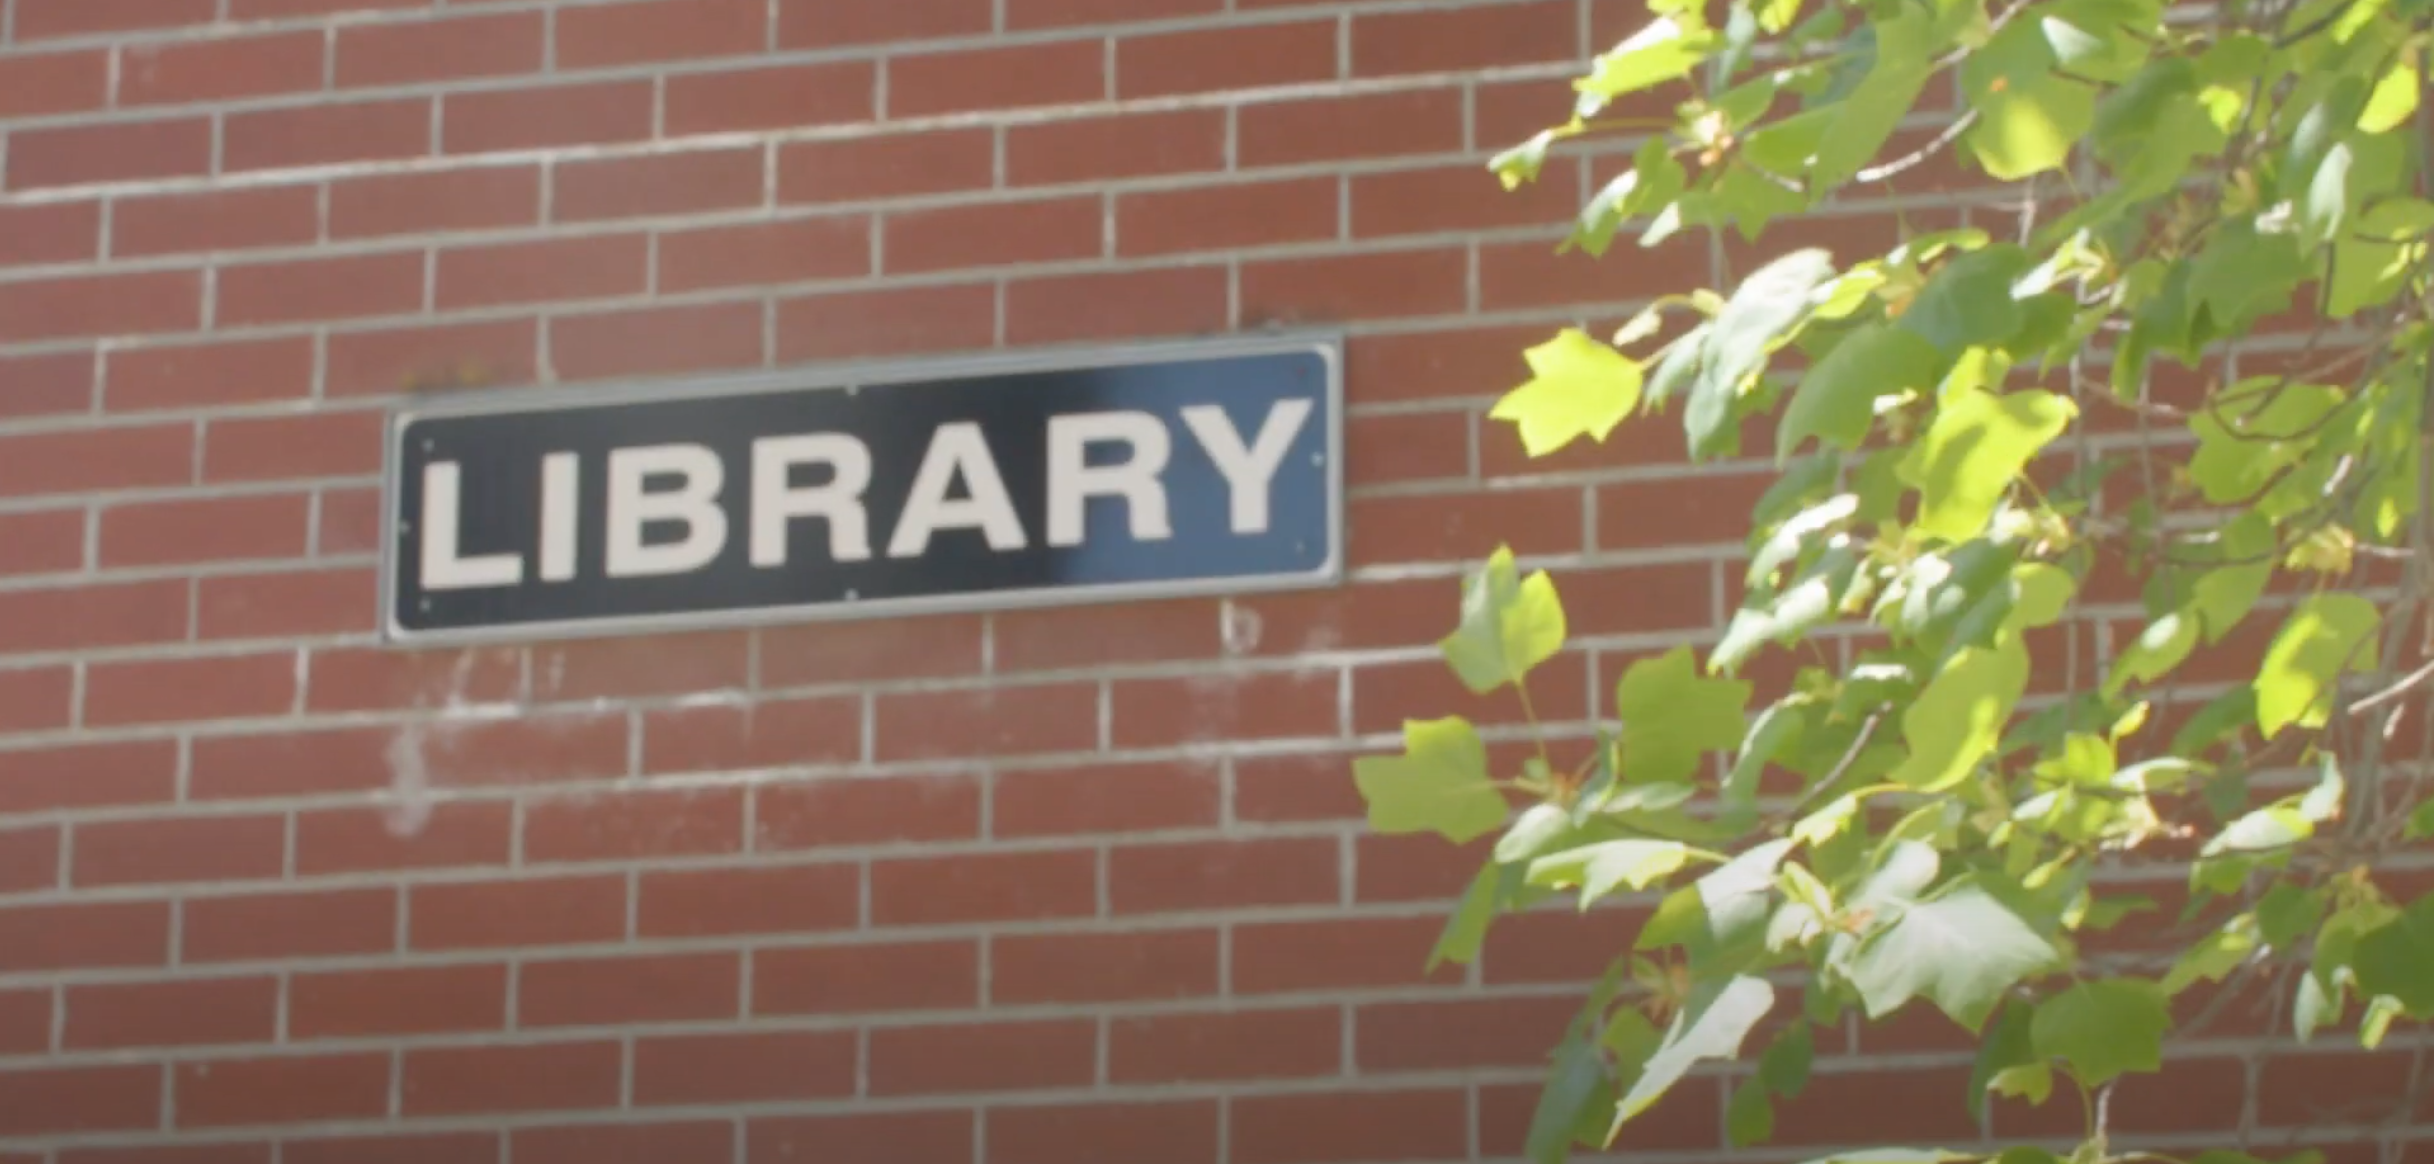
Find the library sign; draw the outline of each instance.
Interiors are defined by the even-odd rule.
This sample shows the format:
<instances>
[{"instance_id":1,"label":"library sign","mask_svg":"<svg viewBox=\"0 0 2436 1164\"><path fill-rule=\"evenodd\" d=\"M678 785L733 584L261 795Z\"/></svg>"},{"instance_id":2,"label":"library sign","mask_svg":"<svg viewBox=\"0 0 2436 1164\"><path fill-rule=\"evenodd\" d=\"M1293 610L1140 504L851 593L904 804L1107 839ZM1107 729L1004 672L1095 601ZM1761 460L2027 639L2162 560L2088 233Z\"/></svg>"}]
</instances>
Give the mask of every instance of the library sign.
<instances>
[{"instance_id":1,"label":"library sign","mask_svg":"<svg viewBox=\"0 0 2436 1164\"><path fill-rule=\"evenodd\" d=\"M388 426L383 627L389 641L414 644L1240 592L1331 584L1341 573L1342 347L1334 338L1231 339L1063 355L1052 353L840 368L724 381L572 388L411 402Z\"/></svg>"}]
</instances>

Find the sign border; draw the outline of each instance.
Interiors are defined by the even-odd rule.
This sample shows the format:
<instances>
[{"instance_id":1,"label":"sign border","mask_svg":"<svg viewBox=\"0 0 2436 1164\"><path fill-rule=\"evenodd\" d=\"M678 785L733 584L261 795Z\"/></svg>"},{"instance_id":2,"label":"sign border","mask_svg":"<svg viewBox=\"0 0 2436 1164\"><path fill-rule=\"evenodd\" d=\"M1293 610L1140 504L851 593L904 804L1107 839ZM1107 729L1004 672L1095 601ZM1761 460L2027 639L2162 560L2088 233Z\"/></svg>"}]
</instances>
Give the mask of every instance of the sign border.
<instances>
[{"instance_id":1,"label":"sign border","mask_svg":"<svg viewBox=\"0 0 2436 1164\"><path fill-rule=\"evenodd\" d=\"M464 389L409 397L391 407L384 420L378 624L383 646L415 647L597 639L653 631L709 630L954 613L1052 608L1093 603L1276 592L1337 586L1345 576L1344 337L1341 331L1299 330L1118 344L1062 345L939 356L856 360L703 377L629 378L595 383L534 385L503 390ZM1003 374L1089 370L1181 361L1304 352L1320 355L1325 370L1327 554L1320 568L1305 572L1244 577L1113 583L756 607L725 611L677 612L416 631L400 627L394 619L400 539L405 535L398 510L406 431L418 420L609 407L639 403L731 398L807 390L852 391L915 382Z\"/></svg>"}]
</instances>

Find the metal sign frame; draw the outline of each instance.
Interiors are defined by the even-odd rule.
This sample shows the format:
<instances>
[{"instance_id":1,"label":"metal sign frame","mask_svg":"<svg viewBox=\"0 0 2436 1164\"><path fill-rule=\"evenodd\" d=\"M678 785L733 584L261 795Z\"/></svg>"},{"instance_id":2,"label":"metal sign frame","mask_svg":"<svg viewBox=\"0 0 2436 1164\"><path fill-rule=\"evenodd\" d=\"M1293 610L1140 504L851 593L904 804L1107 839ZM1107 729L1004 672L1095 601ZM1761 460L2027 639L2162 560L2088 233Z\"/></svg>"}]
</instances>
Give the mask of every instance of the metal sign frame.
<instances>
[{"instance_id":1,"label":"metal sign frame","mask_svg":"<svg viewBox=\"0 0 2436 1164\"><path fill-rule=\"evenodd\" d=\"M1074 345L946 356L852 361L711 377L532 386L503 390L458 390L442 395L414 396L392 407L384 421L379 622L384 645L414 647L601 638L657 631L733 629L769 625L1046 608L1087 604L1314 589L1339 584L1345 573L1343 333L1299 331L1114 345ZM1321 568L1300 573L1094 584L906 597L841 600L711 611L616 616L420 631L398 626L395 610L400 539L413 534L401 520L401 473L409 430L418 420L585 409L823 390L854 393L908 383L1007 374L1074 371L1296 352L1317 354L1324 366L1326 553Z\"/></svg>"}]
</instances>

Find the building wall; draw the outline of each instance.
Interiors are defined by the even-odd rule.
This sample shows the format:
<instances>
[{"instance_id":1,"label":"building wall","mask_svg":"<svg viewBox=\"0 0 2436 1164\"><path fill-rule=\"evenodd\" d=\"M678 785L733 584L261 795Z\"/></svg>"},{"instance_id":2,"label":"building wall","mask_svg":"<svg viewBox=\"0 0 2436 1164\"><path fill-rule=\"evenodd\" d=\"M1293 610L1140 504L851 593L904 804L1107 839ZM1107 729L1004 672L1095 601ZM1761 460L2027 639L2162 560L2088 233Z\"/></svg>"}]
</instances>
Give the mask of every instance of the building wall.
<instances>
[{"instance_id":1,"label":"building wall","mask_svg":"<svg viewBox=\"0 0 2436 1164\"><path fill-rule=\"evenodd\" d=\"M1543 718L1581 723L1629 659L1716 633L1739 576L1739 521L1765 465L1683 466L1670 421L1630 428L1606 453L1528 464L1485 406L1525 374L1517 352L1566 321L1606 322L1750 257L1692 241L1594 263L1551 246L1606 164L1559 160L1540 186L1508 196L1480 168L1485 154L1561 117L1572 64L1630 30L1638 5L1586 0L6 0L0 91L0 1149L10 1163L740 1161L1213 1164L1502 1159L1518 1155L1545 1050L1626 929L1623 913L1505 921L1478 967L1424 978L1423 957L1478 852L1364 833L1346 758L1391 741L1401 718L1464 711L1511 726L1512 702L1466 698L1435 658L1464 564L1503 542L1558 570L1581 639L1535 692ZM380 420L405 393L807 365L830 359L1251 331L1272 325L1342 325L1348 337L1350 582L1323 592L459 650L386 651L374 636ZM2424 1049L2407 1039L2375 1056L2277 1046L2246 1016L2159 1080L2132 1080L2112 1105L2118 1130L2178 1146L2303 1135L2349 1162L2427 1158L2426 1124L2376 1131L2377 1099L2427 1091ZM1934 1019L1828 1042L1808 1092L1778 1115L1781 1149L2073 1132L2067 1106L1963 1114L1969 1041ZM1775 234L1857 253L1969 214L1952 173L1932 170L1886 200ZM1724 1161L1725 1079L1702 1076L1633 1133L1638 1155Z\"/></svg>"}]
</instances>

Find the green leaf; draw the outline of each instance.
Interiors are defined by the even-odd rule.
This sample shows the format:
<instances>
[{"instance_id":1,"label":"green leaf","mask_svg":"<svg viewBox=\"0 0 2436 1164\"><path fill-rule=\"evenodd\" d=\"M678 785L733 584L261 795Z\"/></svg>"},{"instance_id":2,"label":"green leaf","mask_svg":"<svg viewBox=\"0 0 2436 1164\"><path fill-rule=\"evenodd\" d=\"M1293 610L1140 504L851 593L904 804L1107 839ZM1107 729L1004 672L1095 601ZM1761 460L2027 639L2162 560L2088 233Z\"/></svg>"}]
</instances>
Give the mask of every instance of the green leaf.
<instances>
[{"instance_id":1,"label":"green leaf","mask_svg":"<svg viewBox=\"0 0 2436 1164\"><path fill-rule=\"evenodd\" d=\"M2315 826L2295 808L2283 804L2251 811L2229 824L2203 847L2203 855L2212 857L2230 853L2263 853L2285 849L2313 835Z\"/></svg>"},{"instance_id":2,"label":"green leaf","mask_svg":"<svg viewBox=\"0 0 2436 1164\"><path fill-rule=\"evenodd\" d=\"M1477 956L1496 913L1520 881L1521 867L1503 867L1490 862L1480 869L1446 922L1423 969L1426 976L1448 961L1467 965Z\"/></svg>"},{"instance_id":3,"label":"green leaf","mask_svg":"<svg viewBox=\"0 0 2436 1164\"><path fill-rule=\"evenodd\" d=\"M1773 1133L1773 1104L1767 1087L1763 1081L1755 1077L1744 1081L1734 1089L1728 1103L1726 1119L1730 1147L1741 1148L1764 1142Z\"/></svg>"},{"instance_id":4,"label":"green leaf","mask_svg":"<svg viewBox=\"0 0 2436 1164\"><path fill-rule=\"evenodd\" d=\"M1512 191L1529 182L1535 181L1543 169L1546 152L1559 136L1555 130L1543 130L1521 143L1497 154L1488 162L1488 168L1497 176L1504 190Z\"/></svg>"},{"instance_id":5,"label":"green leaf","mask_svg":"<svg viewBox=\"0 0 2436 1164\"><path fill-rule=\"evenodd\" d=\"M2086 135L2096 119L2097 95L2090 86L2053 73L2010 84L1998 91L1973 95L1972 103L1981 117L1963 138L1984 169L1998 180L2013 181L2062 166L2076 142Z\"/></svg>"},{"instance_id":6,"label":"green leaf","mask_svg":"<svg viewBox=\"0 0 2436 1164\"><path fill-rule=\"evenodd\" d=\"M1745 681L1701 678L1696 672L1690 647L1680 646L1659 657L1637 660L1623 675L1617 687L1617 705L1622 727L1623 769L1630 783L1679 782L1692 778L1704 752L1734 748L1742 739L1745 728L1744 712L1753 688Z\"/></svg>"},{"instance_id":7,"label":"green leaf","mask_svg":"<svg viewBox=\"0 0 2436 1164\"><path fill-rule=\"evenodd\" d=\"M1737 955L1755 947L1764 930L1777 867L1794 842L1781 837L1752 847L1693 883L1668 895L1637 936L1634 949L1646 951L1671 946L1683 946L1695 968L1711 962L1730 962Z\"/></svg>"},{"instance_id":8,"label":"green leaf","mask_svg":"<svg viewBox=\"0 0 2436 1164\"><path fill-rule=\"evenodd\" d=\"M1552 1067L1527 1132L1525 1153L1536 1164L1564 1164L1568 1150L1608 1089L1608 1074L1600 1043L1602 1015L1612 1003L1622 984L1622 962L1615 963L1590 995L1552 1055Z\"/></svg>"},{"instance_id":9,"label":"green leaf","mask_svg":"<svg viewBox=\"0 0 2436 1164\"><path fill-rule=\"evenodd\" d=\"M2036 1007L2031 1024L2032 1045L2041 1056L2062 1059L2083 1084L2093 1088L2126 1073L2153 1073L2161 1067L2160 1050L2164 1034L2171 1025L2166 993L2154 982L2141 979L2115 978L2077 983L2046 998Z\"/></svg>"},{"instance_id":10,"label":"green leaf","mask_svg":"<svg viewBox=\"0 0 2436 1164\"><path fill-rule=\"evenodd\" d=\"M2345 669L2369 670L2376 666L2375 651L2371 639L2380 622L2379 610L2368 599L2349 593L2323 593L2307 598L2289 617L2266 652L2253 687L2257 695L2257 722L2262 736L2271 739L2287 726L2321 727L2329 716L2339 675Z\"/></svg>"},{"instance_id":11,"label":"green leaf","mask_svg":"<svg viewBox=\"0 0 2436 1164\"><path fill-rule=\"evenodd\" d=\"M1641 890L1681 868L1687 858L1687 847L1679 842L1638 839L1622 839L1595 843L1538 858L1530 864L1527 882L1552 889L1579 885L1581 909L1586 910L1599 899L1625 887Z\"/></svg>"},{"instance_id":12,"label":"green leaf","mask_svg":"<svg viewBox=\"0 0 2436 1164\"><path fill-rule=\"evenodd\" d=\"M2180 955L2160 985L2167 995L2176 995L2201 981L2220 981L2234 970L2258 948L2259 940L2254 917L2241 915L2191 946Z\"/></svg>"},{"instance_id":13,"label":"green leaf","mask_svg":"<svg viewBox=\"0 0 2436 1164\"><path fill-rule=\"evenodd\" d=\"M1783 643L1834 615L1841 595L1851 586L1860 568L1859 554L1849 546L1832 546L1802 576L1776 595L1755 594L1750 605L1738 610L1708 660L1710 671L1731 674L1756 650L1770 641Z\"/></svg>"},{"instance_id":14,"label":"green leaf","mask_svg":"<svg viewBox=\"0 0 2436 1164\"><path fill-rule=\"evenodd\" d=\"M2006 1001L1984 1033L1973 1067L1966 1102L1973 1119L1982 1117L1989 1091L2028 1098L2034 1104L2043 1104L2047 1097L2050 1080L2047 1067L2032 1048L2030 1031L2032 1011L2029 1005L2017 999Z\"/></svg>"},{"instance_id":15,"label":"green leaf","mask_svg":"<svg viewBox=\"0 0 2436 1164\"><path fill-rule=\"evenodd\" d=\"M1972 251L1947 261L1900 316L1900 326L1925 338L1950 360L1960 359L1970 347L2004 346L2022 330L2026 319L2021 303L2014 298L2013 285L2031 267L2029 252L2013 244L1999 244Z\"/></svg>"},{"instance_id":16,"label":"green leaf","mask_svg":"<svg viewBox=\"0 0 2436 1164\"><path fill-rule=\"evenodd\" d=\"M2207 641L2211 644L2219 641L2244 618L2263 593L2272 573L2273 563L2270 559L2252 563L2220 567L2205 574L2194 584L2192 607L2197 613Z\"/></svg>"},{"instance_id":17,"label":"green leaf","mask_svg":"<svg viewBox=\"0 0 2436 1164\"><path fill-rule=\"evenodd\" d=\"M2323 243L2335 238L2346 216L2351 202L2349 180L2353 156L2350 144L2338 142L2326 155L2312 180L2303 204L2302 225L2311 242Z\"/></svg>"},{"instance_id":18,"label":"green leaf","mask_svg":"<svg viewBox=\"0 0 2436 1164\"><path fill-rule=\"evenodd\" d=\"M2155 620L2119 652L2105 686L2108 697L2116 696L2130 682L2150 683L2170 672L2186 658L2199 638L2201 618L2178 610Z\"/></svg>"},{"instance_id":19,"label":"green leaf","mask_svg":"<svg viewBox=\"0 0 2436 1164\"><path fill-rule=\"evenodd\" d=\"M1524 355L1534 377L1505 395L1490 411L1490 418L1516 423L1527 454L1536 458L1555 451L1586 435L1602 443L1639 402L1644 377L1641 364L1579 330L1567 328L1550 341L1526 350Z\"/></svg>"},{"instance_id":20,"label":"green leaf","mask_svg":"<svg viewBox=\"0 0 2436 1164\"><path fill-rule=\"evenodd\" d=\"M1732 440L1733 403L1743 381L1764 367L1779 336L1802 320L1810 309L1812 293L1835 274L1832 256L1824 249L1806 248L1786 254L1759 269L1740 284L1713 321L1701 341L1699 372L1684 414L1690 450L1696 458L1712 455Z\"/></svg>"},{"instance_id":21,"label":"green leaf","mask_svg":"<svg viewBox=\"0 0 2436 1164\"><path fill-rule=\"evenodd\" d=\"M2001 397L1975 389L1947 400L1914 451L1910 477L1923 496L1917 527L1924 533L1960 543L1984 530L2003 496L2039 450L2059 435L2078 411L2068 398L2040 390L2017 391Z\"/></svg>"},{"instance_id":22,"label":"green leaf","mask_svg":"<svg viewBox=\"0 0 2436 1164\"><path fill-rule=\"evenodd\" d=\"M1847 971L1872 1020L1886 1016L1914 997L1926 997L1965 1028L1977 1029L2011 986L2052 964L2057 951L2016 912L1975 882L1962 882L1941 897L1905 907L1896 921L1860 944Z\"/></svg>"},{"instance_id":23,"label":"green leaf","mask_svg":"<svg viewBox=\"0 0 2436 1164\"><path fill-rule=\"evenodd\" d=\"M1811 166L1810 192L1821 197L1847 182L1874 158L1916 103L1932 74L1929 64L1929 17L1919 10L1904 8L1873 26L1874 56L1869 70L1841 103L1830 108L1833 114L1821 138Z\"/></svg>"},{"instance_id":24,"label":"green leaf","mask_svg":"<svg viewBox=\"0 0 2436 1164\"><path fill-rule=\"evenodd\" d=\"M2028 658L2017 642L1996 648L1965 648L1938 673L1903 715L1903 734L1909 753L1889 778L1921 792L1937 792L1956 786L1995 748L2005 725L2028 683Z\"/></svg>"},{"instance_id":25,"label":"green leaf","mask_svg":"<svg viewBox=\"0 0 2436 1164\"><path fill-rule=\"evenodd\" d=\"M1675 16L1662 16L1596 60L1590 74L1573 82L1580 96L1575 110L1580 117L1592 117L1612 99L1681 78L1698 66L1715 46L1716 34Z\"/></svg>"},{"instance_id":26,"label":"green leaf","mask_svg":"<svg viewBox=\"0 0 2436 1164\"><path fill-rule=\"evenodd\" d=\"M1538 803L1530 806L1517 816L1493 851L1492 858L1495 863L1502 865L1530 861L1568 838L1575 826L1572 816L1565 808L1553 803Z\"/></svg>"},{"instance_id":27,"label":"green leaf","mask_svg":"<svg viewBox=\"0 0 2436 1164\"><path fill-rule=\"evenodd\" d=\"M2425 233L2435 208L2421 198L2399 198L2379 202L2366 209L2352 228L2342 233L2336 240L2328 289L2327 315L2339 319L2390 301L2408 281L2417 264L2424 264L2427 244L2409 240Z\"/></svg>"},{"instance_id":28,"label":"green leaf","mask_svg":"<svg viewBox=\"0 0 2436 1164\"><path fill-rule=\"evenodd\" d=\"M2278 882L2261 898L2255 911L2261 939L2276 947L2286 947L2320 924L2325 903L2319 893L2302 888L2289 882Z\"/></svg>"},{"instance_id":29,"label":"green leaf","mask_svg":"<svg viewBox=\"0 0 2436 1164\"><path fill-rule=\"evenodd\" d=\"M1669 1026L1664 1039L1618 1104L1617 1125L1623 1124L1643 1112L1699 1062L1709 1059L1731 1060L1739 1055L1742 1040L1773 1006L1775 989L1762 978L1738 976L1727 980L1700 984Z\"/></svg>"},{"instance_id":30,"label":"green leaf","mask_svg":"<svg viewBox=\"0 0 2436 1164\"><path fill-rule=\"evenodd\" d=\"M1544 570L1519 580L1510 550L1502 546L1463 583L1462 615L1456 630L1440 641L1440 650L1461 682L1474 693L1486 693L1511 683L1520 684L1531 669L1561 651L1566 633L1565 615L1552 580Z\"/></svg>"},{"instance_id":31,"label":"green leaf","mask_svg":"<svg viewBox=\"0 0 2436 1164\"><path fill-rule=\"evenodd\" d=\"M2245 500L2283 469L2311 450L2305 435L2320 430L2327 414L2344 403L2340 391L2324 385L2294 384L2275 389L2280 377L2253 377L2239 382L2227 391L2239 394L2273 393L2260 406L2235 409L2230 428L2213 411L2196 412L2188 424L2200 442L2188 465L2189 475L2210 504L2226 504Z\"/></svg>"},{"instance_id":32,"label":"green leaf","mask_svg":"<svg viewBox=\"0 0 2436 1164\"><path fill-rule=\"evenodd\" d=\"M1870 323L1848 337L1806 372L1785 408L1777 434L1777 456L1780 466L1811 436L1848 451L1857 448L1870 429L1876 400L1910 391L1931 392L1945 362L1938 350L1918 333L1881 323Z\"/></svg>"},{"instance_id":33,"label":"green leaf","mask_svg":"<svg viewBox=\"0 0 2436 1164\"><path fill-rule=\"evenodd\" d=\"M2359 937L2351 963L2356 982L2366 996L2392 996L2410 1017L2423 1020L2430 1018L2432 977L2436 970L2431 960L2436 954L2436 934L2431 931L2431 898L2424 895L2395 918Z\"/></svg>"},{"instance_id":34,"label":"green leaf","mask_svg":"<svg viewBox=\"0 0 2436 1164\"><path fill-rule=\"evenodd\" d=\"M2391 68L2379 81L2371 93L2356 122L2357 129L2370 134L2382 134L2400 126L2418 110L2422 85L2420 76L2412 61L2406 57Z\"/></svg>"},{"instance_id":35,"label":"green leaf","mask_svg":"<svg viewBox=\"0 0 2436 1164\"><path fill-rule=\"evenodd\" d=\"M1471 724L1459 716L1404 723L1405 755L1364 757L1355 761L1356 785L1368 804L1368 821L1375 831L1391 834L1437 832L1456 844L1465 843L1498 828L1506 820L1508 805L1489 779L1485 748Z\"/></svg>"},{"instance_id":36,"label":"green leaf","mask_svg":"<svg viewBox=\"0 0 2436 1164\"><path fill-rule=\"evenodd\" d=\"M1977 1156L1940 1149L1919 1149L1887 1147L1844 1151L1803 1162L1803 1164L1954 1164L1958 1162L1978 1160Z\"/></svg>"}]
</instances>

